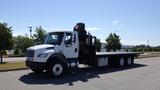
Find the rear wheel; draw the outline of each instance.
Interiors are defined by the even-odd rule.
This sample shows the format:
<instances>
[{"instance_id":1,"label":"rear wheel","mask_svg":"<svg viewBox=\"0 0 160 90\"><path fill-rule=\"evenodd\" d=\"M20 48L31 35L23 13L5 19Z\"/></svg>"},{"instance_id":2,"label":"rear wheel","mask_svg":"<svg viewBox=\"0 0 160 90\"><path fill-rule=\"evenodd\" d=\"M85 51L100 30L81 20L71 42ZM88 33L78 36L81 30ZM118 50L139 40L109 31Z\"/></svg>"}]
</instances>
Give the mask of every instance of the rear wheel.
<instances>
[{"instance_id":1,"label":"rear wheel","mask_svg":"<svg viewBox=\"0 0 160 90\"><path fill-rule=\"evenodd\" d=\"M118 66L123 67L125 66L125 59L123 57L119 59L118 62Z\"/></svg>"},{"instance_id":2,"label":"rear wheel","mask_svg":"<svg viewBox=\"0 0 160 90\"><path fill-rule=\"evenodd\" d=\"M132 58L130 57L128 57L126 63L127 66L130 66L132 63Z\"/></svg>"}]
</instances>

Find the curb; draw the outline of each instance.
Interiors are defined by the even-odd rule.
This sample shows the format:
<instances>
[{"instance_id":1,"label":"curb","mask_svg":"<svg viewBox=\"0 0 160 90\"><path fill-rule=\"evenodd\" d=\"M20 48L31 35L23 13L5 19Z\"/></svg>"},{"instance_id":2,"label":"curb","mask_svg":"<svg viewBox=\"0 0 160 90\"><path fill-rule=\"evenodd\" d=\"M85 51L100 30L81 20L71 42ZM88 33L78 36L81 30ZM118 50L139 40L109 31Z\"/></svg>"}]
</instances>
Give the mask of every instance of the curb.
<instances>
[{"instance_id":1,"label":"curb","mask_svg":"<svg viewBox=\"0 0 160 90\"><path fill-rule=\"evenodd\" d=\"M20 69L16 69L4 70L0 70L0 72L5 72L12 71L23 70L30 69L28 68L18 68Z\"/></svg>"}]
</instances>

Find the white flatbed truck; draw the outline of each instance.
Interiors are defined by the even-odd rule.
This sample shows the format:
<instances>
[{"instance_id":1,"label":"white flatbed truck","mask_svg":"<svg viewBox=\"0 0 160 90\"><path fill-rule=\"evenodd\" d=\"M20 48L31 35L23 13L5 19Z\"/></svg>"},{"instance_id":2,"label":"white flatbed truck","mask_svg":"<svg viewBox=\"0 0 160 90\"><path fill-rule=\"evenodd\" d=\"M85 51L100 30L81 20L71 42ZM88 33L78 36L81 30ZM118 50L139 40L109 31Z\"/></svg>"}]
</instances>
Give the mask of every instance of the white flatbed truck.
<instances>
[{"instance_id":1,"label":"white flatbed truck","mask_svg":"<svg viewBox=\"0 0 160 90\"><path fill-rule=\"evenodd\" d=\"M121 67L128 66L134 64L134 58L138 56L141 53L135 52L96 52L96 37L93 36L87 33L86 42L84 45L80 45L80 41L78 37L78 32L74 31L57 31L55 32L51 32L47 34L44 44L40 45L33 46L28 48L26 52L27 52L26 55L26 66L28 66L32 71L37 72L41 72L45 71L47 72L49 76L56 78L65 75L65 73L69 71L73 68L78 68L79 66L79 64L83 64L94 67L102 67L110 65L113 65Z\"/></svg>"}]
</instances>

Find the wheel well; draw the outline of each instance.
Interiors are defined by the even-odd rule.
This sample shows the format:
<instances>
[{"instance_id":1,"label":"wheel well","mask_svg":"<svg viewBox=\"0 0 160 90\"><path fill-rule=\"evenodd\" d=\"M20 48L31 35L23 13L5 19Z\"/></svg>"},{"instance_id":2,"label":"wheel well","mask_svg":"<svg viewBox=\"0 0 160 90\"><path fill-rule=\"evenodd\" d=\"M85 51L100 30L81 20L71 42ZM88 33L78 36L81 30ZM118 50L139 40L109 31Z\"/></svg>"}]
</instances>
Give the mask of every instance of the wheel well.
<instances>
[{"instance_id":1,"label":"wheel well","mask_svg":"<svg viewBox=\"0 0 160 90\"><path fill-rule=\"evenodd\" d=\"M49 57L46 64L47 64L47 67L50 63L57 62L64 62L65 64L66 60L66 59L64 55L57 53L58 54L54 54Z\"/></svg>"},{"instance_id":2,"label":"wheel well","mask_svg":"<svg viewBox=\"0 0 160 90\"><path fill-rule=\"evenodd\" d=\"M51 57L47 60L47 64L46 62L47 66L51 63L53 62L57 62L58 60L58 58L56 57Z\"/></svg>"}]
</instances>

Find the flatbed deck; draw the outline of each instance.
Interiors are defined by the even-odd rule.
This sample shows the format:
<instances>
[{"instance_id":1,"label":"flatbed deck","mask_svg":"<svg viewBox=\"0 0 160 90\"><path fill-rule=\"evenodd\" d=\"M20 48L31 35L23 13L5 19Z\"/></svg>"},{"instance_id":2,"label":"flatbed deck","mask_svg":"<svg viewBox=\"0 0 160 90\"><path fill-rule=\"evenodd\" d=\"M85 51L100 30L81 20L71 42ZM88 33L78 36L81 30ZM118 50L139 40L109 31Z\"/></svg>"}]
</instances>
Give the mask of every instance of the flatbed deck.
<instances>
[{"instance_id":1,"label":"flatbed deck","mask_svg":"<svg viewBox=\"0 0 160 90\"><path fill-rule=\"evenodd\" d=\"M96 52L96 56L102 56L115 55L138 55L142 53L139 52Z\"/></svg>"}]
</instances>

